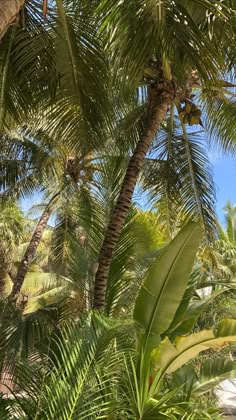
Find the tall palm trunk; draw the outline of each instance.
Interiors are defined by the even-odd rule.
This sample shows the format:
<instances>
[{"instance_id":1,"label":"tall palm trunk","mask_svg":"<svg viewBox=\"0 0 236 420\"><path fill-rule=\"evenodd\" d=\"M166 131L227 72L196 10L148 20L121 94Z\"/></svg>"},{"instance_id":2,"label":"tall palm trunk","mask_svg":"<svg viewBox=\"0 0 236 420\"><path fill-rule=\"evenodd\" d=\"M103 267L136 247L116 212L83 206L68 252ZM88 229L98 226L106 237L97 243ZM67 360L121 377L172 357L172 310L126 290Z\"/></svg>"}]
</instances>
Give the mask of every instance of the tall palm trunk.
<instances>
[{"instance_id":1,"label":"tall palm trunk","mask_svg":"<svg viewBox=\"0 0 236 420\"><path fill-rule=\"evenodd\" d=\"M52 203L59 194L60 193L56 193L52 198L45 208L39 220L28 246L22 259L19 266L10 297L11 301L16 301L17 297L19 293L31 263L36 253L39 244L48 221L52 213L52 206L51 208Z\"/></svg>"},{"instance_id":2,"label":"tall palm trunk","mask_svg":"<svg viewBox=\"0 0 236 420\"><path fill-rule=\"evenodd\" d=\"M169 104L174 101L175 93L175 86L170 80L159 84L154 88L150 90L148 104L149 111L146 125L143 136L140 139L129 162L117 202L108 226L100 252L98 264L98 269L95 278L94 303L94 307L100 310L104 310L107 282L111 263L114 251L119 239L121 231L126 219L134 190L147 153L155 136L158 129L165 118L167 113Z\"/></svg>"},{"instance_id":3,"label":"tall palm trunk","mask_svg":"<svg viewBox=\"0 0 236 420\"><path fill-rule=\"evenodd\" d=\"M1 0L0 3L0 39L2 38L9 27L15 20L19 12L23 6L25 2L25 0Z\"/></svg>"}]
</instances>

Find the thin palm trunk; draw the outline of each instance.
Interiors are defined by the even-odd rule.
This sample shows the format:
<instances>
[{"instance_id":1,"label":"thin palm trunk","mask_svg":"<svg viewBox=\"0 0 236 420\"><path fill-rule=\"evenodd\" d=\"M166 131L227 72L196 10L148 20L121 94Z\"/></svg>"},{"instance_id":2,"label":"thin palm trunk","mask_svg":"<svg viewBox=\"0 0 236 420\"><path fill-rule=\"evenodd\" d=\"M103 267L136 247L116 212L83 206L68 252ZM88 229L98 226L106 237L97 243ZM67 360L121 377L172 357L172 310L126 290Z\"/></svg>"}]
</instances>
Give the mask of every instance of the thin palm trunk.
<instances>
[{"instance_id":1,"label":"thin palm trunk","mask_svg":"<svg viewBox=\"0 0 236 420\"><path fill-rule=\"evenodd\" d=\"M0 39L2 38L9 27L9 26L13 24L17 17L22 7L24 6L25 0L1 0L0 3Z\"/></svg>"},{"instance_id":2,"label":"thin palm trunk","mask_svg":"<svg viewBox=\"0 0 236 420\"><path fill-rule=\"evenodd\" d=\"M114 251L119 239L121 231L126 219L134 190L147 153L157 132L167 113L169 105L173 100L175 95L175 88L172 82L167 81L156 86L154 93L149 94L149 112L144 134L140 139L129 162L118 199L110 221L104 239L100 252L98 269L95 278L94 303L94 307L102 311L105 306L105 302L107 282Z\"/></svg>"},{"instance_id":3,"label":"thin palm trunk","mask_svg":"<svg viewBox=\"0 0 236 420\"><path fill-rule=\"evenodd\" d=\"M36 253L38 246L40 242L45 228L50 217L52 213L52 203L59 194L58 193L52 197L52 198L45 208L39 220L31 239L24 255L20 263L14 283L10 298L12 301L16 301L18 295L23 284L26 275L29 269L31 263Z\"/></svg>"}]
</instances>

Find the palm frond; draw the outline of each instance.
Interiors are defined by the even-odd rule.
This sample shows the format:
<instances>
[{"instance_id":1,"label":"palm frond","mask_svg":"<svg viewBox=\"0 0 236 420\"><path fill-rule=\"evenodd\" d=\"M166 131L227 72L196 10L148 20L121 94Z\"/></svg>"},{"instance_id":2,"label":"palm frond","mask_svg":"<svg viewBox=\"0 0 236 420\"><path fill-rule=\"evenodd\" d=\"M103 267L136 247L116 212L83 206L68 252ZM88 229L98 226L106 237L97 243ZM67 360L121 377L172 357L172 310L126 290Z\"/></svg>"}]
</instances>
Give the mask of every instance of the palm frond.
<instances>
[{"instance_id":1,"label":"palm frond","mask_svg":"<svg viewBox=\"0 0 236 420\"><path fill-rule=\"evenodd\" d=\"M174 73L180 75L183 65L196 68L205 79L216 77L219 69L225 67L223 54L217 47L217 41L221 39L222 28L221 24L225 26L225 38L230 39L230 9L226 7L222 8L220 12L217 6L207 0L196 0L191 2L191 7L187 1L175 2L164 1L158 5L154 2L136 1L130 1L128 6L116 0L110 1L104 0L98 7L101 13L105 33L107 30L107 44L111 51L115 65L115 78L123 77L136 86L143 77L143 72L149 61L156 54L160 60L165 56L173 67ZM207 19L207 13L214 19ZM212 38L212 31L214 35L214 42ZM217 17L216 22L213 17Z\"/></svg>"},{"instance_id":2,"label":"palm frond","mask_svg":"<svg viewBox=\"0 0 236 420\"><path fill-rule=\"evenodd\" d=\"M168 122L162 129L155 140L153 154L157 160L170 161L171 167L176 174L175 178L171 175L160 181L162 188L156 189L155 186L151 190L151 197L153 201L156 197L157 207L160 202L161 209L166 200L166 194L170 193L168 196L168 202L169 214L172 214L172 218L175 222L172 226L171 232L177 227L176 222L179 223L184 218L188 217L200 219L202 223L208 238L215 232L215 191L211 166L207 157L207 152L203 145L204 137L201 131L194 132L190 130L188 132L185 127L181 127L175 119L171 134L169 136L169 126Z\"/></svg>"},{"instance_id":3,"label":"palm frond","mask_svg":"<svg viewBox=\"0 0 236 420\"><path fill-rule=\"evenodd\" d=\"M62 329L60 336L52 338L48 361L37 380L32 378L32 372L22 369L19 375L28 378L28 383L21 382L22 389L30 393L25 399L23 394L16 401L25 414L29 413L51 419L56 416L63 419L74 418L88 419L101 418L110 414L118 412L119 403L115 399L116 395L115 389L120 379L119 366L122 366L124 351L119 351L116 346L115 336L120 337L118 341L122 342L122 332L124 328L120 324L105 318L97 313L84 315L77 325L71 323ZM35 383L38 383L38 391L35 390ZM52 368L49 374L48 367ZM34 383L31 388L32 379Z\"/></svg>"},{"instance_id":4,"label":"palm frond","mask_svg":"<svg viewBox=\"0 0 236 420\"><path fill-rule=\"evenodd\" d=\"M203 115L203 123L206 128L209 141L211 147L227 153L235 154L236 146L236 139L235 135L236 131L235 121L236 109L236 104L235 97L231 95L232 89L227 92L226 94L222 92L222 87L219 87L218 92L216 91L211 92L207 90L202 93Z\"/></svg>"},{"instance_id":5,"label":"palm frond","mask_svg":"<svg viewBox=\"0 0 236 420\"><path fill-rule=\"evenodd\" d=\"M224 206L225 218L225 225L228 238L229 241L233 244L235 244L236 239L235 234L236 236L236 206L231 205L230 201L227 201L225 207Z\"/></svg>"},{"instance_id":6,"label":"palm frond","mask_svg":"<svg viewBox=\"0 0 236 420\"><path fill-rule=\"evenodd\" d=\"M183 131L183 141L182 145L183 149L179 151L182 152L182 182L182 196L186 204L185 205L186 210L191 214L195 213L201 220L207 235L215 232L215 191L211 167L205 152L197 136L188 135L186 130ZM192 198L187 198L192 193L194 200L194 204L190 202Z\"/></svg>"},{"instance_id":7,"label":"palm frond","mask_svg":"<svg viewBox=\"0 0 236 420\"><path fill-rule=\"evenodd\" d=\"M112 262L108 280L108 285L106 299L106 312L111 315L116 308L117 310L117 304L121 297L121 295L125 295L126 291L129 286L129 278L127 270L131 271L132 261L132 256L134 251L135 239L133 227L134 227L134 218L136 214L135 208L131 209L127 218L126 223L123 229L117 246L114 255Z\"/></svg>"},{"instance_id":8,"label":"palm frond","mask_svg":"<svg viewBox=\"0 0 236 420\"><path fill-rule=\"evenodd\" d=\"M78 111L81 107L81 113L84 124L97 129L102 120L107 118L109 113L109 103L106 88L107 85L108 63L105 57L101 38L98 33L98 29L96 20L92 12L90 5L83 2L76 6L72 3L56 1L57 9L57 22L55 42L58 68L61 75L60 89L68 98L71 96L77 99L77 103ZM67 58L65 61L65 52Z\"/></svg>"},{"instance_id":9,"label":"palm frond","mask_svg":"<svg viewBox=\"0 0 236 420\"><path fill-rule=\"evenodd\" d=\"M12 124L13 121L18 122L23 120L27 112L37 105L42 98L49 100L54 93L57 82L57 77L54 59L53 58L53 48L50 33L47 26L36 9L36 1L32 3L28 1L24 13L24 25L19 24L10 29L2 41L1 50L1 61L5 65L1 70L0 82L1 86L1 111L5 118L5 126ZM7 89L8 94L5 93Z\"/></svg>"}]
</instances>

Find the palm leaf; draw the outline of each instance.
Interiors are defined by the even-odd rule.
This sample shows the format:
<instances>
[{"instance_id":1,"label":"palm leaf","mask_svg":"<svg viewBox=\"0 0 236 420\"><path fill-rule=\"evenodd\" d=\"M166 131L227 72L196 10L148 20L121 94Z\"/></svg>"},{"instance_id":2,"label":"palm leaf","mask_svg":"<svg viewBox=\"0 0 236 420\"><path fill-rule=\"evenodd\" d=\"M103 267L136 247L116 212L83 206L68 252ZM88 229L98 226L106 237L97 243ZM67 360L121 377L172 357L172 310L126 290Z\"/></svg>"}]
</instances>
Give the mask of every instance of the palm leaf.
<instances>
[{"instance_id":1,"label":"palm leaf","mask_svg":"<svg viewBox=\"0 0 236 420\"><path fill-rule=\"evenodd\" d=\"M75 418L79 416L81 419L104 418L112 408L112 388L116 382L117 378L115 364L119 363L119 354L113 352L113 356L111 353L113 347L112 342L116 329L112 328L113 324L97 315L88 315L81 322L79 328L71 326L64 330L60 340L57 339L54 348L54 369L51 373L49 379L45 385L41 392L41 401L37 411L45 413L45 418L52 418L59 415L63 419ZM106 369L100 370L104 365L104 357L106 357Z\"/></svg>"},{"instance_id":2,"label":"palm leaf","mask_svg":"<svg viewBox=\"0 0 236 420\"><path fill-rule=\"evenodd\" d=\"M197 0L191 3L191 8L187 2L180 2L171 4L167 1L163 1L157 8L156 2L147 3L143 0L135 1L130 1L128 6L116 0L111 1L103 0L99 6L104 24L104 31L108 31L108 49L110 46L115 62L115 75L120 77L122 67L124 79L128 77L129 82L136 86L143 77L144 70L155 53L158 55L158 59L163 59L163 55L173 65L175 73L180 74L184 63L197 69L204 78L209 79L209 72L213 78L217 75L217 69L224 66L224 57L217 48L216 41L222 39L220 23L224 24L226 17L230 16L230 11L225 7L219 15L218 8L207 0ZM206 15L207 11L218 17L217 21L207 21ZM230 25L228 21L225 27L225 38L230 39ZM209 26L214 32L214 40L212 40Z\"/></svg>"},{"instance_id":3,"label":"palm leaf","mask_svg":"<svg viewBox=\"0 0 236 420\"><path fill-rule=\"evenodd\" d=\"M57 20L57 31L56 42L58 66L62 77L61 86L67 96L77 97L77 105L78 109L81 107L84 123L88 122L91 127L98 127L96 123L101 123L107 111L109 112L108 99L106 91L107 77L107 63L105 59L102 47L102 41L97 32L97 24L90 7L84 3L80 3L77 7L67 2L56 1L58 17ZM63 58L65 52L67 56L66 63ZM70 84L73 79L73 85Z\"/></svg>"}]
</instances>

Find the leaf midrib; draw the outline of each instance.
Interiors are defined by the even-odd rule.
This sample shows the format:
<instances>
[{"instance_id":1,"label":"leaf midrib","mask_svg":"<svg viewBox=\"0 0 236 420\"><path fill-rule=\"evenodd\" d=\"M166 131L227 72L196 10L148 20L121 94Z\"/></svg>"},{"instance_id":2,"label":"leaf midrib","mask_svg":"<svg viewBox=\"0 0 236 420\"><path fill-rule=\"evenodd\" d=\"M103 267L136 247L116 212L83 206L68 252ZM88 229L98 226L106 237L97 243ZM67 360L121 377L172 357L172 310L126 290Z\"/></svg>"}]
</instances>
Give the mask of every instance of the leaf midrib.
<instances>
[{"instance_id":1,"label":"leaf midrib","mask_svg":"<svg viewBox=\"0 0 236 420\"><path fill-rule=\"evenodd\" d=\"M166 280L163 285L159 294L159 297L157 302L155 305L152 317L148 327L148 334L147 332L145 343L144 350L145 352L148 340L148 339L151 333L151 331L156 314L158 305L159 305L160 300L164 292L165 286L169 279L171 274L172 274L173 268L175 264L178 259L181 252L183 248L191 237L195 232L196 226L194 226L194 228L190 233L187 238L184 242L176 255L170 268L167 275Z\"/></svg>"}]
</instances>

